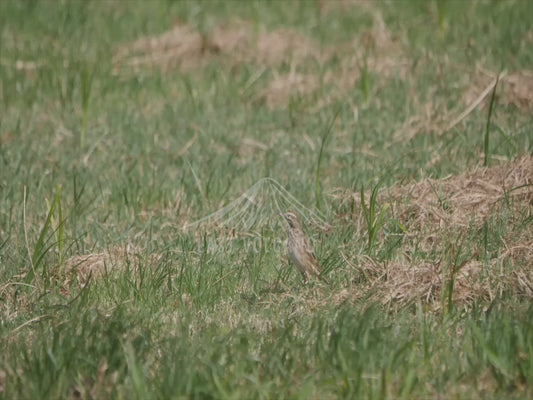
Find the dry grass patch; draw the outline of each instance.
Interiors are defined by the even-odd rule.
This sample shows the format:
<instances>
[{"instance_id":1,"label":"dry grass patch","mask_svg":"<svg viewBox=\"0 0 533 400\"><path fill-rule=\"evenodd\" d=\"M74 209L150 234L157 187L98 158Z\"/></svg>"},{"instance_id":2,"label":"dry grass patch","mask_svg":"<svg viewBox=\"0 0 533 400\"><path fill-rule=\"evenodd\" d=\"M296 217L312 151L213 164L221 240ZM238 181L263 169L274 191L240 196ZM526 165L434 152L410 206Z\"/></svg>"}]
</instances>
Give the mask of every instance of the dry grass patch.
<instances>
[{"instance_id":1,"label":"dry grass patch","mask_svg":"<svg viewBox=\"0 0 533 400\"><path fill-rule=\"evenodd\" d=\"M510 105L514 106L523 112L527 112L533 109L533 71L529 70L518 70L508 73L504 72L501 77L501 84L503 88L500 94L501 95L500 102L505 105ZM479 95L484 92L487 88L491 89L497 74L493 72L479 68L476 74L472 79L474 83L466 89L463 99L466 106L476 101ZM485 106L490 96L486 95L482 98L481 106Z\"/></svg>"},{"instance_id":2,"label":"dry grass patch","mask_svg":"<svg viewBox=\"0 0 533 400\"><path fill-rule=\"evenodd\" d=\"M129 271L133 274L137 273L140 268L157 268L162 257L159 253L152 253L148 257L144 256L145 252L130 244L124 247L115 247L103 252L80 255L73 256L65 262L64 270L64 285L67 286L76 281L83 286L91 279L97 279L114 274L118 272Z\"/></svg>"},{"instance_id":3,"label":"dry grass patch","mask_svg":"<svg viewBox=\"0 0 533 400\"><path fill-rule=\"evenodd\" d=\"M132 248L128 246L124 249L120 248L115 248L108 251L97 253L92 253L74 256L67 260L64 267L64 271L67 277L66 284L70 283L73 279L84 285L89 279L93 278L97 279L108 275L114 271L123 270L134 260L135 254Z\"/></svg>"},{"instance_id":4,"label":"dry grass patch","mask_svg":"<svg viewBox=\"0 0 533 400\"><path fill-rule=\"evenodd\" d=\"M305 60L309 58L317 60L321 58L321 54L317 46L313 40L299 33L286 29L269 32L265 32L259 35L257 42L257 50L255 58L259 64L274 65L278 65L284 62L297 65Z\"/></svg>"},{"instance_id":5,"label":"dry grass patch","mask_svg":"<svg viewBox=\"0 0 533 400\"><path fill-rule=\"evenodd\" d=\"M171 29L163 34L141 38L131 43L127 43L118 47L113 58L115 73L120 74L126 71L136 72L142 67L157 67L164 71L175 68L187 70L205 66L208 62L218 59L228 62L230 66L247 63L256 63L262 65L275 66L285 62L298 64L309 57L317 58L320 54L316 46L312 40L296 32L286 29L269 32L259 29L253 23L237 20L222 23L207 34L200 33L196 28L186 24L178 23Z\"/></svg>"},{"instance_id":6,"label":"dry grass patch","mask_svg":"<svg viewBox=\"0 0 533 400\"><path fill-rule=\"evenodd\" d=\"M347 42L325 47L319 52L315 51L310 53L319 64L323 65L334 57L340 60L339 65L335 67L326 69L322 77L317 73L296 73L293 65L290 73L281 76L276 75L262 93L266 100L267 105L271 108L285 108L293 95L305 95L313 92L320 87L325 87L326 91L322 95L315 107L314 112L342 98L360 82L365 73L379 77L383 82L396 77L406 79L411 64L398 40L395 39L388 29L379 10L363 8L364 12L370 12L374 20L373 26L360 32ZM378 85L373 85L370 97L374 97L374 92L377 91Z\"/></svg>"},{"instance_id":7,"label":"dry grass patch","mask_svg":"<svg viewBox=\"0 0 533 400\"><path fill-rule=\"evenodd\" d=\"M440 231L445 228L462 229L466 228L473 222L480 224L504 206L510 206L516 213L533 205L533 156L527 155L514 161L505 163L492 167L480 167L471 172L442 179L427 179L408 185L382 189L378 197L378 204L389 204L393 217L406 226L409 232L425 232ZM332 197L341 204L354 203L356 210L361 210L360 192L348 192L342 189L334 191ZM352 216L356 222L363 217L360 212ZM365 196L369 198L369 191Z\"/></svg>"},{"instance_id":8,"label":"dry grass patch","mask_svg":"<svg viewBox=\"0 0 533 400\"><path fill-rule=\"evenodd\" d=\"M374 24L372 28L364 30L349 42L321 48L314 40L296 31L287 29L268 31L251 22L240 20L224 21L207 34L202 34L196 28L183 23L176 24L172 29L159 35L145 37L118 47L113 58L114 72L119 75L138 72L142 68L156 68L166 71L173 69L190 70L203 67L212 61L219 60L229 67L245 64L253 64L267 68L274 68L284 64L291 65L290 73L274 73L270 83L256 94L256 98L265 99L267 106L273 109L286 107L293 95L308 95L324 84L331 86L330 93L320 101L319 108L323 107L346 94L361 78L361 68L366 68L373 74L385 79L395 76L405 77L408 72L409 63L401 47L388 30L380 11L364 7L364 12L370 12L374 18ZM326 71L323 77L316 73L305 72L309 65L323 65L333 57L338 57L341 61L338 67Z\"/></svg>"},{"instance_id":9,"label":"dry grass patch","mask_svg":"<svg viewBox=\"0 0 533 400\"><path fill-rule=\"evenodd\" d=\"M528 155L511 162L488 168L479 168L471 172L441 180L428 179L409 185L382 190L378 198L378 204L389 204L390 217L407 228L406 243L416 243L418 250L430 254L437 254L437 259L432 261L412 259L407 253L394 262L379 262L366 256L354 261L345 256L345 260L364 285L355 284L352 293L355 299L369 296L386 304L398 303L405 304L420 300L429 304L435 309L441 309L443 299L453 282L453 300L456 305L468 307L476 300L491 301L497 297L509 292L516 296L533 299L533 231L527 230L517 233L512 223L522 224L516 216L531 217L533 202L533 157ZM457 247L465 241L465 233L473 227L481 230L486 221L498 214L502 208L511 213L510 224L499 253L482 255L481 243L474 243L470 253L459 257ZM340 200L356 203L356 209L361 210L360 193L351 193ZM365 235L362 213L352 215L355 223L360 227L359 234ZM383 232L380 240L386 240Z\"/></svg>"},{"instance_id":10,"label":"dry grass patch","mask_svg":"<svg viewBox=\"0 0 533 400\"><path fill-rule=\"evenodd\" d=\"M383 193L381 200L392 202L397 218L411 230L423 231L446 228L461 229L467 228L471 222L481 223L501 207L507 205L513 207L514 211L519 211L533 205L533 157L528 155L511 162L488 168L479 168L473 171L443 180L427 179L414 184L391 189L388 193Z\"/></svg>"},{"instance_id":11,"label":"dry grass patch","mask_svg":"<svg viewBox=\"0 0 533 400\"><path fill-rule=\"evenodd\" d=\"M389 263L378 262L369 258L362 259L355 268L356 273L363 275L366 282L361 285L356 285L352 288L350 297L357 300L365 297L372 301L377 301L387 306L404 306L419 301L427 305L434 311L439 311L447 305L449 291L453 291L451 299L454 305L460 308L469 308L476 302L482 301L487 303L506 294L527 299L533 299L533 271L528 267L533 260L533 250L519 255L510 251L502 256L491 259L486 263L473 257L458 265L453 265L453 260L441 259L434 262L414 261L393 262ZM517 247L533 249L533 241L521 243Z\"/></svg>"},{"instance_id":12,"label":"dry grass patch","mask_svg":"<svg viewBox=\"0 0 533 400\"><path fill-rule=\"evenodd\" d=\"M103 252L80 255L76 255L65 261L61 268L58 264L49 277L49 287L59 285L63 295L70 296L69 287L75 283L85 287L90 280L98 279L128 270L133 274L137 272L141 266L145 268L157 268L161 255L155 253L150 255L146 261L140 251L129 245L123 248L116 247ZM36 277L32 283L25 282L28 271L27 269L0 285L0 298L4 300L0 304L0 310L6 321L14 319L19 314L26 311L32 307L33 301L32 291L39 291L42 285L40 272L36 273ZM25 288L33 289L29 292L23 292L18 289Z\"/></svg>"},{"instance_id":13,"label":"dry grass patch","mask_svg":"<svg viewBox=\"0 0 533 400\"><path fill-rule=\"evenodd\" d=\"M308 74L301 74L293 71L288 74L274 74L273 78L267 87L259 93L259 97L264 98L267 106L271 109L287 106L294 96L304 96L313 92L319 87L319 81L314 75Z\"/></svg>"},{"instance_id":14,"label":"dry grass patch","mask_svg":"<svg viewBox=\"0 0 533 400\"><path fill-rule=\"evenodd\" d=\"M508 75L505 81L506 85L504 95L504 100L506 104L511 104L525 112L531 111L533 108L533 71L529 70L518 70Z\"/></svg>"},{"instance_id":15,"label":"dry grass patch","mask_svg":"<svg viewBox=\"0 0 533 400\"><path fill-rule=\"evenodd\" d=\"M235 20L222 23L209 34L209 41L222 56L226 56L230 61L230 65L246 64L253 63L264 66L274 67L287 62L292 65L298 65L309 59L322 59L322 54L315 41L298 32L288 29L281 29L273 31L264 30L253 23L241 20Z\"/></svg>"},{"instance_id":16,"label":"dry grass patch","mask_svg":"<svg viewBox=\"0 0 533 400\"><path fill-rule=\"evenodd\" d=\"M143 37L133 42L119 46L113 58L114 72L120 75L124 69L131 69L134 71L146 66L153 67L158 67L165 70L178 66L185 69L195 67L204 62L204 55L208 49L207 42L197 30L185 24L179 23L169 30L160 35Z\"/></svg>"},{"instance_id":17,"label":"dry grass patch","mask_svg":"<svg viewBox=\"0 0 533 400\"><path fill-rule=\"evenodd\" d=\"M503 71L499 76L495 73L478 66L475 72L469 76L468 82L474 82L464 90L461 101L457 107L447 110L441 99L436 98L434 94L430 93L431 100L424 104L417 107L421 111L417 114L410 116L405 122L395 133L392 141L389 145L410 140L420 134L427 132L433 132L440 135L456 126L464 120L475 110L486 107L496 83L498 82L498 102L506 106L512 105L526 116L533 107L533 72L529 70L520 70L509 73ZM417 93L410 93L411 98L416 99ZM431 91L437 90L434 86Z\"/></svg>"}]
</instances>

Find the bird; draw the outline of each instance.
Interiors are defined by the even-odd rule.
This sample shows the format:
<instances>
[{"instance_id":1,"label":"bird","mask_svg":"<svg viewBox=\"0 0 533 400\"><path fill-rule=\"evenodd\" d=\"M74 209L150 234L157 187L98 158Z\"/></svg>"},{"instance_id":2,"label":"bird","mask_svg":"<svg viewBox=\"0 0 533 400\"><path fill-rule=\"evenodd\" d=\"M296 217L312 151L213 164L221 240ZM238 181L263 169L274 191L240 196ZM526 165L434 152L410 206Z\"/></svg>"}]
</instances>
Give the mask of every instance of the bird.
<instances>
[{"instance_id":1,"label":"bird","mask_svg":"<svg viewBox=\"0 0 533 400\"><path fill-rule=\"evenodd\" d=\"M326 284L331 283L321 274L322 270L308 238L304 232L300 223L298 215L292 211L287 211L281 214L289 224L289 235L287 245L289 257L302 275L306 284L308 283L311 276L316 276L323 280Z\"/></svg>"}]
</instances>

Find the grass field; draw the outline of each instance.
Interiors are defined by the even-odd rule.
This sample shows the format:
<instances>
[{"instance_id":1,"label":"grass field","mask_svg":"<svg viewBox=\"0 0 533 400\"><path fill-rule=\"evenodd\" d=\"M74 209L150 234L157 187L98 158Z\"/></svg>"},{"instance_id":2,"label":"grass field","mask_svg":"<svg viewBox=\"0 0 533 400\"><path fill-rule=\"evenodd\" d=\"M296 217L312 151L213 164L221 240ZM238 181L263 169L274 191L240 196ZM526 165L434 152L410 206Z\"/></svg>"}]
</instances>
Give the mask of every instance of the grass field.
<instances>
[{"instance_id":1,"label":"grass field","mask_svg":"<svg viewBox=\"0 0 533 400\"><path fill-rule=\"evenodd\" d=\"M0 1L0 399L115 398L473 399L529 399L533 397L533 7L530 1L308 1L304 2L98 1L4 1ZM307 286L285 255L286 227L278 212L293 209L301 215L330 285L314 280Z\"/></svg>"}]
</instances>

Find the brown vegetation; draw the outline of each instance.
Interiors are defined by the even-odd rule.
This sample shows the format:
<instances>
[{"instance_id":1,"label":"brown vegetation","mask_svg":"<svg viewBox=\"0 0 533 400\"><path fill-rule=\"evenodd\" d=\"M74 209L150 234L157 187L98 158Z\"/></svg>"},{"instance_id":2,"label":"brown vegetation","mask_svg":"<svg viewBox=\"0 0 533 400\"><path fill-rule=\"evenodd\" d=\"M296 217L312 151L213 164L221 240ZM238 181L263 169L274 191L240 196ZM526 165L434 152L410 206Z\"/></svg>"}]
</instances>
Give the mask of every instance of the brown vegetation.
<instances>
[{"instance_id":1,"label":"brown vegetation","mask_svg":"<svg viewBox=\"0 0 533 400\"><path fill-rule=\"evenodd\" d=\"M533 299L533 231L517 234L514 227L525 217L530 219L533 205L533 157L525 156L515 161L488 168L482 168L443 180L428 179L408 185L382 190L378 199L379 204L388 204L391 218L401 223L406 229L405 254L402 261L379 262L366 256L350 261L346 255L345 260L350 269L365 282L363 286L354 284L353 294L356 299L369 294L386 304L396 303L403 304L420 301L430 304L435 309L439 309L453 278L453 301L459 306L467 306L478 300L491 301L505 293ZM507 230L502 238L504 252L494 254L486 253L482 248L472 249L466 254L459 255L464 237L469 229L478 229L480 235L485 224L491 224L502 212L508 220ZM412 261L408 253L412 247L428 254L435 254L435 261ZM356 210L361 210L360 193L346 194L333 196L342 201L354 201ZM365 235L362 213L358 212L351 217L360 227L360 234Z\"/></svg>"}]
</instances>

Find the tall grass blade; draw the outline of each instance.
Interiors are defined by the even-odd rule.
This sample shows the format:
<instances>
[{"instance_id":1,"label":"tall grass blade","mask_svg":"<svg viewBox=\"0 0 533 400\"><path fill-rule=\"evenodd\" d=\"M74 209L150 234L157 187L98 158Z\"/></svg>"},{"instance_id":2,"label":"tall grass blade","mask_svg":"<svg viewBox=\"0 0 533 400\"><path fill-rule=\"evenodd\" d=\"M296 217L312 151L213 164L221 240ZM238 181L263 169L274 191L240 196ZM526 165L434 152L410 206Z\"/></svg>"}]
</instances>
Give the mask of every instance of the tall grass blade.
<instances>
[{"instance_id":1,"label":"tall grass blade","mask_svg":"<svg viewBox=\"0 0 533 400\"><path fill-rule=\"evenodd\" d=\"M89 103L91 91L93 77L93 73L90 73L88 69L84 68L82 72L81 81L82 108L83 114L80 141L80 145L81 149L85 148L86 138L86 134L88 118L89 108Z\"/></svg>"},{"instance_id":2,"label":"tall grass blade","mask_svg":"<svg viewBox=\"0 0 533 400\"><path fill-rule=\"evenodd\" d=\"M439 32L442 38L443 34L444 35L447 23L447 12L448 0L437 0L436 2L437 6L437 10L439 23Z\"/></svg>"},{"instance_id":3,"label":"tall grass blade","mask_svg":"<svg viewBox=\"0 0 533 400\"><path fill-rule=\"evenodd\" d=\"M123 346L124 354L128 368L128 372L130 376L134 398L140 399L144 399L148 398L148 394L146 386L145 378L143 370L142 365L137 359L133 345L129 342L125 342Z\"/></svg>"},{"instance_id":4,"label":"tall grass blade","mask_svg":"<svg viewBox=\"0 0 533 400\"><path fill-rule=\"evenodd\" d=\"M322 139L318 157L317 162L316 174L315 189L315 194L316 206L319 211L321 211L321 199L322 195L321 176L321 166L323 158L325 145L332 132L333 126L341 110L340 107L338 107L327 129L322 137Z\"/></svg>"},{"instance_id":5,"label":"tall grass blade","mask_svg":"<svg viewBox=\"0 0 533 400\"><path fill-rule=\"evenodd\" d=\"M57 248L58 254L58 263L61 274L63 266L64 259L63 261L64 237L64 223L62 210L61 195L62 187L58 185L56 194L54 203L55 202L58 214L58 220L56 220L53 213L51 217L51 223L54 228L54 232L56 237ZM51 208L47 199L46 202L49 209Z\"/></svg>"},{"instance_id":6,"label":"tall grass blade","mask_svg":"<svg viewBox=\"0 0 533 400\"><path fill-rule=\"evenodd\" d=\"M485 133L484 140L484 166L488 166L490 161L490 131L491 121L494 105L496 91L500 77L500 73L498 75L493 88L489 105L488 115L487 120Z\"/></svg>"},{"instance_id":7,"label":"tall grass blade","mask_svg":"<svg viewBox=\"0 0 533 400\"><path fill-rule=\"evenodd\" d=\"M368 251L372 248L383 223L386 212L391 205L387 204L377 213L377 197L381 182L379 182L372 190L370 197L370 203L367 205L365 198L364 187L361 188L360 197L361 195L361 206L363 211L363 215L367 226L368 238Z\"/></svg>"},{"instance_id":8,"label":"tall grass blade","mask_svg":"<svg viewBox=\"0 0 533 400\"><path fill-rule=\"evenodd\" d=\"M52 223L53 216L58 203L58 198L57 195L50 207L42 229L41 228L40 234L34 249L31 259L32 268L26 277L26 283L29 283L33 281L36 272L39 267L41 261L43 257L50 248L50 246L46 247L45 245L46 239L47 234Z\"/></svg>"}]
</instances>

